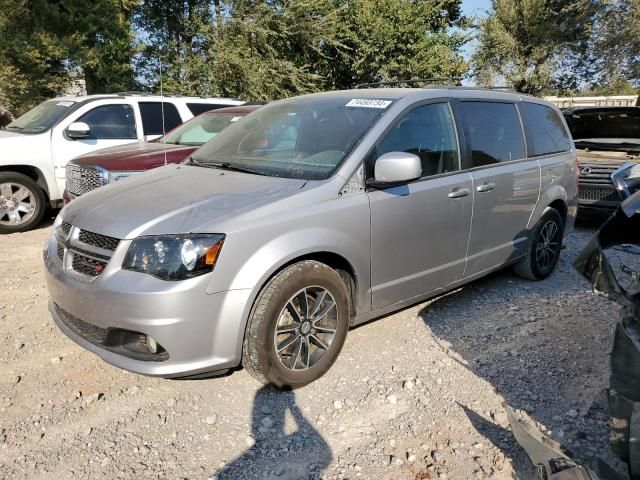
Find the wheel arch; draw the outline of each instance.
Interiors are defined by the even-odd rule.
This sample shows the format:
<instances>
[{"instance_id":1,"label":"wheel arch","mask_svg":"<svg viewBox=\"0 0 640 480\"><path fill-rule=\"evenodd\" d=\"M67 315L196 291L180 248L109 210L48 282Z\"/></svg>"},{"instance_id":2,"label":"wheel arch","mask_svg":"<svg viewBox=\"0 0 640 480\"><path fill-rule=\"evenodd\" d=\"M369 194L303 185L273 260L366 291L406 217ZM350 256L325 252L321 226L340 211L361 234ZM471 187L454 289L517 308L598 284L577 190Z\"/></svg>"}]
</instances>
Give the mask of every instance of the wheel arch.
<instances>
[{"instance_id":1,"label":"wheel arch","mask_svg":"<svg viewBox=\"0 0 640 480\"><path fill-rule=\"evenodd\" d=\"M41 189L44 193L47 201L50 201L50 194L45 175L39 168L31 165L24 165L21 164L17 165L4 165L0 166L0 173L9 172L22 174L32 179Z\"/></svg>"},{"instance_id":2,"label":"wheel arch","mask_svg":"<svg viewBox=\"0 0 640 480\"><path fill-rule=\"evenodd\" d=\"M554 208L559 212L563 220L565 227L571 224L570 217L573 214L569 207L569 203L567 193L561 185L557 184L552 186L542 193L542 194L532 213L527 229L532 230L542 216L547 208Z\"/></svg>"}]
</instances>

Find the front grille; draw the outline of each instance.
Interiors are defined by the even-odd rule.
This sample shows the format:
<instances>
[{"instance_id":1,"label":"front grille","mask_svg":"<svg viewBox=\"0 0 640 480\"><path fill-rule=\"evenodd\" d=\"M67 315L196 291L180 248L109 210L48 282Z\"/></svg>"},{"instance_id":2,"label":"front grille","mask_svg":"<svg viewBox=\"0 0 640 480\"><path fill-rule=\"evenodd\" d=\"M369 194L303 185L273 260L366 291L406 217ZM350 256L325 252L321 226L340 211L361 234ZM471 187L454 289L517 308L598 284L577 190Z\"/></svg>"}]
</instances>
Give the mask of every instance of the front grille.
<instances>
[{"instance_id":1,"label":"front grille","mask_svg":"<svg viewBox=\"0 0 640 480\"><path fill-rule=\"evenodd\" d=\"M76 165L78 164L68 163L66 169L66 190L74 196L80 196L106 184L106 181L101 171L94 166Z\"/></svg>"},{"instance_id":2,"label":"front grille","mask_svg":"<svg viewBox=\"0 0 640 480\"><path fill-rule=\"evenodd\" d=\"M119 243L119 239L90 232L85 230L81 230L79 236L79 241L86 244L107 250L115 251Z\"/></svg>"},{"instance_id":3,"label":"front grille","mask_svg":"<svg viewBox=\"0 0 640 480\"><path fill-rule=\"evenodd\" d=\"M61 308L57 305L55 305L56 312L61 320L72 330L78 335L96 344L102 344L106 339L109 331L86 322L72 315Z\"/></svg>"},{"instance_id":4,"label":"front grille","mask_svg":"<svg viewBox=\"0 0 640 480\"><path fill-rule=\"evenodd\" d=\"M598 202L620 202L620 197L616 190L613 190L613 188L595 187L587 186L580 186L579 189L578 195L581 200L584 200Z\"/></svg>"},{"instance_id":5,"label":"front grille","mask_svg":"<svg viewBox=\"0 0 640 480\"><path fill-rule=\"evenodd\" d=\"M88 276L95 277L99 276L103 271L107 264L107 262L99 261L85 256L79 253L75 252L73 254L72 267L75 271Z\"/></svg>"},{"instance_id":6,"label":"front grille","mask_svg":"<svg viewBox=\"0 0 640 480\"><path fill-rule=\"evenodd\" d=\"M113 253L120 243L119 239L80 229L67 222L62 222L56 232L57 250L57 255L63 263L63 268L68 271L86 277L91 280L101 275L108 264Z\"/></svg>"}]
</instances>

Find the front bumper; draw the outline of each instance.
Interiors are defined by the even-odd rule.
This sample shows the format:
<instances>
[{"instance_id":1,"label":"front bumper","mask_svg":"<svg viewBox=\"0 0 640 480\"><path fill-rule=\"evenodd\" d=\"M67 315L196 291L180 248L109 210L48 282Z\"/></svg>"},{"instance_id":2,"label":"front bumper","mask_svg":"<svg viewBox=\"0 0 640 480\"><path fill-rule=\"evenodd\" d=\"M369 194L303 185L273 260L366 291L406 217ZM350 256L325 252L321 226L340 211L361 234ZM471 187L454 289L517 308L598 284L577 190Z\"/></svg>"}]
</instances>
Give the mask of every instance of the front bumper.
<instances>
[{"instance_id":1,"label":"front bumper","mask_svg":"<svg viewBox=\"0 0 640 480\"><path fill-rule=\"evenodd\" d=\"M240 362L245 323L244 318L247 303L250 299L251 290L235 290L211 294L206 293L210 274L179 282L168 282L143 274L123 270L119 267L129 243L123 241L102 274L89 280L66 272L57 257L55 241L51 240L44 251L46 280L50 296L50 311L58 327L72 340L112 365L140 374L170 378L196 375L236 367ZM131 335L150 336L166 351L166 355L141 355L139 349L130 349L118 344L118 338L131 342Z\"/></svg>"}]
</instances>

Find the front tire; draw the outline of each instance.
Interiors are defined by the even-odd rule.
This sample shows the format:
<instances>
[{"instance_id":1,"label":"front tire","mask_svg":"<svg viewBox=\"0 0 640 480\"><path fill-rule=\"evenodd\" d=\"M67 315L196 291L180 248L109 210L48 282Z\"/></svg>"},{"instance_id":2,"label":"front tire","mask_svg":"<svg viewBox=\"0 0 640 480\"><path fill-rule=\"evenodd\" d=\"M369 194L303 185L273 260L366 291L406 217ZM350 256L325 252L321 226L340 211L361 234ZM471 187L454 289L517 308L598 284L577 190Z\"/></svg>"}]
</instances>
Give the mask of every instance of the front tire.
<instances>
[{"instance_id":1,"label":"front tire","mask_svg":"<svg viewBox=\"0 0 640 480\"><path fill-rule=\"evenodd\" d=\"M252 309L245 335L243 346L243 366L259 382L272 384L280 388L296 388L301 387L321 377L332 366L343 346L350 322L350 298L344 282L337 272L325 264L309 260L291 265L274 276L261 291Z\"/></svg>"},{"instance_id":2,"label":"front tire","mask_svg":"<svg viewBox=\"0 0 640 480\"><path fill-rule=\"evenodd\" d=\"M526 257L513 267L514 271L520 277L531 280L542 280L549 276L554 270L559 258L562 246L564 227L564 223L559 212L552 208L548 208L537 223L532 231L530 243Z\"/></svg>"},{"instance_id":3,"label":"front tire","mask_svg":"<svg viewBox=\"0 0 640 480\"><path fill-rule=\"evenodd\" d=\"M0 172L0 234L7 234L27 231L32 229L40 223L46 211L46 198L41 188L29 177L20 173L8 172Z\"/></svg>"}]
</instances>

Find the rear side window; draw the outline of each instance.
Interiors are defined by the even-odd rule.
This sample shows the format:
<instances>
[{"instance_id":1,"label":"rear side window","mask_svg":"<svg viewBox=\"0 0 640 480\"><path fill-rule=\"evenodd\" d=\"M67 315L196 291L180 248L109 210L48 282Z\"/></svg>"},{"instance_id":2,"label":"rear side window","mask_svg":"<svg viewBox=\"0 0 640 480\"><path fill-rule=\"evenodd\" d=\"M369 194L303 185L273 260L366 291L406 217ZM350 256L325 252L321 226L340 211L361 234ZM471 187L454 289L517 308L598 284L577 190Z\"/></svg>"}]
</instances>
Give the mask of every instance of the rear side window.
<instances>
[{"instance_id":1,"label":"rear side window","mask_svg":"<svg viewBox=\"0 0 640 480\"><path fill-rule=\"evenodd\" d=\"M143 126L144 135L163 135L183 122L174 104L163 102L139 102ZM163 104L164 106L164 126L163 123Z\"/></svg>"},{"instance_id":2,"label":"rear side window","mask_svg":"<svg viewBox=\"0 0 640 480\"><path fill-rule=\"evenodd\" d=\"M459 170L458 148L455 129L449 105L444 103L426 105L418 107L406 114L393 128L379 145L376 150L376 158L386 153L393 152L405 152L414 154L421 158L422 176L426 177Z\"/></svg>"},{"instance_id":3,"label":"rear side window","mask_svg":"<svg viewBox=\"0 0 640 480\"><path fill-rule=\"evenodd\" d=\"M97 107L88 112L76 121L86 123L90 129L90 135L86 139L137 139L135 123L135 117L133 109L130 105L117 104L119 105L105 105Z\"/></svg>"},{"instance_id":4,"label":"rear side window","mask_svg":"<svg viewBox=\"0 0 640 480\"><path fill-rule=\"evenodd\" d=\"M191 112L195 116L199 115L202 113L209 111L227 107L232 105L225 105L209 103L186 103L187 107Z\"/></svg>"},{"instance_id":5,"label":"rear side window","mask_svg":"<svg viewBox=\"0 0 640 480\"><path fill-rule=\"evenodd\" d=\"M561 119L555 110L547 106L525 102L521 104L527 119L528 128L527 143L529 156L537 156L569 151L571 147L569 136Z\"/></svg>"},{"instance_id":6,"label":"rear side window","mask_svg":"<svg viewBox=\"0 0 640 480\"><path fill-rule=\"evenodd\" d=\"M525 158L525 147L519 115L514 104L508 103L486 102L477 102L461 102L460 106L464 130L472 152L472 166L476 167Z\"/></svg>"}]
</instances>

